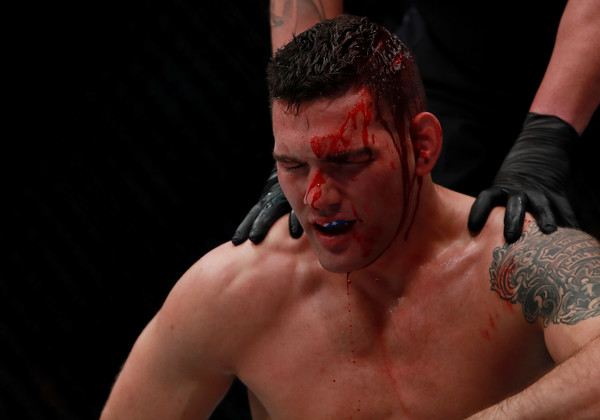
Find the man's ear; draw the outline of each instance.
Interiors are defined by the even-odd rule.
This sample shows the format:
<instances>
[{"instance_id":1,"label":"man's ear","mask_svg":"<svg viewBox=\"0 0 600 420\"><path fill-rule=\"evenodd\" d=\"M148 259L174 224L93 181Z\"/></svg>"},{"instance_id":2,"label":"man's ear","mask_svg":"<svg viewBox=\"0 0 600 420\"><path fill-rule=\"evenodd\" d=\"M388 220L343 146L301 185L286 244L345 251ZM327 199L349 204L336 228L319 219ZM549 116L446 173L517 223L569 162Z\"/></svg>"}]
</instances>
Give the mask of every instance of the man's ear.
<instances>
[{"instance_id":1,"label":"man's ear","mask_svg":"<svg viewBox=\"0 0 600 420\"><path fill-rule=\"evenodd\" d=\"M411 124L411 137L415 155L415 171L416 175L421 176L425 175L431 172L439 156L442 145L442 130L439 122L433 114L426 112L421 112L414 117Z\"/></svg>"}]
</instances>

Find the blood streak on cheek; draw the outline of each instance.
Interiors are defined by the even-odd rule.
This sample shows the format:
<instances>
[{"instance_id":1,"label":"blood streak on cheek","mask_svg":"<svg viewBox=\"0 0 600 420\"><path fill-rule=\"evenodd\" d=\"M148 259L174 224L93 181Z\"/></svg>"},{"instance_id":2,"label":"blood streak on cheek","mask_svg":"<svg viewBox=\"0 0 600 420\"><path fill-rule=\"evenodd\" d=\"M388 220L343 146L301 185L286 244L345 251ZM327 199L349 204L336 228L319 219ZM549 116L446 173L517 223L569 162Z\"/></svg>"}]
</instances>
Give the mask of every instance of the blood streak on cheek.
<instances>
[{"instance_id":1,"label":"blood streak on cheek","mask_svg":"<svg viewBox=\"0 0 600 420\"><path fill-rule=\"evenodd\" d=\"M367 256L369 252L370 246L368 241L363 237L359 235L357 231L352 231L352 237L356 243L360 246L363 256ZM351 208L355 219L359 222L364 221L360 217L356 208L352 203ZM375 237L377 236L372 236Z\"/></svg>"},{"instance_id":2,"label":"blood streak on cheek","mask_svg":"<svg viewBox=\"0 0 600 420\"><path fill-rule=\"evenodd\" d=\"M353 213L354 217L354 218L360 222L362 222L362 219L359 217L358 212L354 204L351 204L351 209Z\"/></svg>"},{"instance_id":3,"label":"blood streak on cheek","mask_svg":"<svg viewBox=\"0 0 600 420\"><path fill-rule=\"evenodd\" d=\"M368 257L370 253L373 249L374 243L372 238L377 238L381 232L375 229L369 229L371 230L364 231L360 234L356 231L352 231L352 238L359 247L363 257Z\"/></svg>"}]
</instances>

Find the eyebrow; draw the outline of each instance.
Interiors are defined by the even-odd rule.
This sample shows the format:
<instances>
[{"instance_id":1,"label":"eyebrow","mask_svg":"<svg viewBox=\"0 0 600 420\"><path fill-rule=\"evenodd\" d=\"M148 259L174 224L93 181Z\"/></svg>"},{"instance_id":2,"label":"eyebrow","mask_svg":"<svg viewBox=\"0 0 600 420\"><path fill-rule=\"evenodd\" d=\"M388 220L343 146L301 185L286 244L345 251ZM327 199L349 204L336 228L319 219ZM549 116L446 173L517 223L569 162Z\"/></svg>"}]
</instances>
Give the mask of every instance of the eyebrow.
<instances>
[{"instance_id":1,"label":"eyebrow","mask_svg":"<svg viewBox=\"0 0 600 420\"><path fill-rule=\"evenodd\" d=\"M298 160L290 156L282 154L278 154L274 152L272 154L274 160L278 162L297 162Z\"/></svg>"},{"instance_id":2,"label":"eyebrow","mask_svg":"<svg viewBox=\"0 0 600 420\"><path fill-rule=\"evenodd\" d=\"M373 152L370 147L365 147L352 150L346 150L339 152L333 153L329 153L321 159L325 161L336 162L343 162L352 159L360 158L365 157L371 158L373 156ZM299 160L293 157L284 154L280 154L273 152L272 157L273 155L274 160L280 162L299 162Z\"/></svg>"},{"instance_id":3,"label":"eyebrow","mask_svg":"<svg viewBox=\"0 0 600 420\"><path fill-rule=\"evenodd\" d=\"M347 150L340 152L327 154L324 160L336 162L341 162L353 159L366 157L370 158L373 156L373 152L370 147L365 147L352 150Z\"/></svg>"}]
</instances>

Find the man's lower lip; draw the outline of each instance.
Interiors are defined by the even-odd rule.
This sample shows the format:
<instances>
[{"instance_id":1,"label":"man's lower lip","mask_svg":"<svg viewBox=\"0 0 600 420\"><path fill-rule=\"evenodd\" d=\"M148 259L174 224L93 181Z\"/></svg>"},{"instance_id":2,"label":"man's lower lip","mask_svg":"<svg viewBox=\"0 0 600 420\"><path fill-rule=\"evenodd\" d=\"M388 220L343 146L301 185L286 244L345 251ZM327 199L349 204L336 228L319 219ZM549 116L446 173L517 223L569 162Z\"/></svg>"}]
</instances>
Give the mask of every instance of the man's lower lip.
<instances>
[{"instance_id":1,"label":"man's lower lip","mask_svg":"<svg viewBox=\"0 0 600 420\"><path fill-rule=\"evenodd\" d=\"M352 228L345 232L333 235L325 233L316 229L315 231L316 238L321 245L327 248L334 248L349 242L349 236L352 232Z\"/></svg>"}]
</instances>

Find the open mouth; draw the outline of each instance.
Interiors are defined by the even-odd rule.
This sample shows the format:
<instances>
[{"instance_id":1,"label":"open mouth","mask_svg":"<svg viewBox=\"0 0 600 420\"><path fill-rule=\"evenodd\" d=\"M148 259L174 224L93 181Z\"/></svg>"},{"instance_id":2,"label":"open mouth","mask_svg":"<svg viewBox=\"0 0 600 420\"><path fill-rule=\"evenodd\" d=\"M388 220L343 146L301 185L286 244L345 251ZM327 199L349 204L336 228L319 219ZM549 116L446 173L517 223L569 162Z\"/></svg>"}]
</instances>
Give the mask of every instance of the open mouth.
<instances>
[{"instance_id":1,"label":"open mouth","mask_svg":"<svg viewBox=\"0 0 600 420\"><path fill-rule=\"evenodd\" d=\"M320 232L327 235L337 235L345 233L349 231L356 221L350 220L340 219L342 220L337 220L330 222L322 224L316 222L315 225L316 229Z\"/></svg>"}]
</instances>

